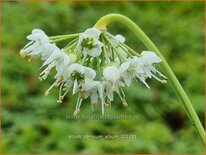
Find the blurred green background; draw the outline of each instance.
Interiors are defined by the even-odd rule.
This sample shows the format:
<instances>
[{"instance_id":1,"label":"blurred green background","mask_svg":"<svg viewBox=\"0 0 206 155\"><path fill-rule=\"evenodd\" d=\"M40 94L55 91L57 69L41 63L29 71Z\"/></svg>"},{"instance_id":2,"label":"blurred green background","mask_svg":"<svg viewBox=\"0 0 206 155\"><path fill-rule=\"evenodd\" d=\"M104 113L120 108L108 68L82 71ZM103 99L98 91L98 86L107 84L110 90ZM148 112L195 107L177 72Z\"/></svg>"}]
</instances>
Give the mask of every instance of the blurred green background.
<instances>
[{"instance_id":1,"label":"blurred green background","mask_svg":"<svg viewBox=\"0 0 206 155\"><path fill-rule=\"evenodd\" d=\"M204 81L204 2L69 2L3 2L2 7L2 114L2 153L17 153L21 154L26 153L120 153L189 153L193 154L198 153L204 153L204 149L177 98L174 92L169 84L164 85L154 80L149 80L150 90L140 84L133 84L130 88L126 88L126 97L129 104L128 108L123 108L117 95L113 104L112 109L106 108L106 114L112 114L139 115L139 118L134 120L69 120L64 117L73 113L74 108L76 101L76 96L68 95L62 104L56 104L58 90L53 90L49 96L45 97L44 92L50 85L53 81L52 74L46 81L42 82L38 81L39 68L41 64L41 60L36 60L30 64L19 56L19 51L27 42L26 37L34 27L42 29L50 36L54 35L81 32L94 25L99 18L108 13L120 13L129 17L140 26L143 30L154 42L164 55L180 81L192 102L195 109L203 124L204 122L204 101L205 103ZM145 49L141 42L124 26L118 23L113 23L109 25L108 30L113 34L123 34L127 39L126 43L136 50L140 52ZM136 139L76 139L68 138L68 136L77 134L100 135L107 135L136 134ZM91 108L87 100L82 106L81 111L81 115L91 115Z\"/></svg>"}]
</instances>

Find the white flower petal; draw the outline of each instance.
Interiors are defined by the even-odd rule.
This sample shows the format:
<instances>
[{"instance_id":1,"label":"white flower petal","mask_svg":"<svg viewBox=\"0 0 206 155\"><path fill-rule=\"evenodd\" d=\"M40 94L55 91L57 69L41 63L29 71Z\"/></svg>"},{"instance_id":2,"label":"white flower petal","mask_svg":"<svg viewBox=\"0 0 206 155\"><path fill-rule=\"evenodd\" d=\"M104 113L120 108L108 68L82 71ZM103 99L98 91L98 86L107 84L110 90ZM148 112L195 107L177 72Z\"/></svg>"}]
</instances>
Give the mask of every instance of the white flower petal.
<instances>
[{"instance_id":1,"label":"white flower petal","mask_svg":"<svg viewBox=\"0 0 206 155\"><path fill-rule=\"evenodd\" d=\"M60 58L62 55L60 51L53 51L53 52L49 57L43 64L42 67L49 64L50 63L55 60Z\"/></svg>"},{"instance_id":2,"label":"white flower petal","mask_svg":"<svg viewBox=\"0 0 206 155\"><path fill-rule=\"evenodd\" d=\"M43 33L45 32L40 29L34 29L33 28L32 33Z\"/></svg>"},{"instance_id":3,"label":"white flower petal","mask_svg":"<svg viewBox=\"0 0 206 155\"><path fill-rule=\"evenodd\" d=\"M35 40L39 39L40 41L41 37L44 37L43 34L39 33L34 33L36 34L31 34L27 36L27 39L30 40Z\"/></svg>"},{"instance_id":4,"label":"white flower petal","mask_svg":"<svg viewBox=\"0 0 206 155\"><path fill-rule=\"evenodd\" d=\"M126 73L122 75L123 78L126 85L129 86L131 85L132 78L133 77L127 74L129 73Z\"/></svg>"},{"instance_id":5,"label":"white flower petal","mask_svg":"<svg viewBox=\"0 0 206 155\"><path fill-rule=\"evenodd\" d=\"M32 29L32 34L28 35L27 38L29 40L37 41L41 44L49 43L49 38L42 30L38 29L34 29L33 31Z\"/></svg>"},{"instance_id":6,"label":"white flower petal","mask_svg":"<svg viewBox=\"0 0 206 155\"><path fill-rule=\"evenodd\" d=\"M90 79L94 79L96 75L96 72L92 69L88 67L84 67L83 70L83 75L84 73L86 77Z\"/></svg>"},{"instance_id":7,"label":"white flower petal","mask_svg":"<svg viewBox=\"0 0 206 155\"><path fill-rule=\"evenodd\" d=\"M97 86L98 86L99 81L94 81L90 79L86 78L85 81L84 90L87 91L88 91L92 89Z\"/></svg>"},{"instance_id":8,"label":"white flower petal","mask_svg":"<svg viewBox=\"0 0 206 155\"><path fill-rule=\"evenodd\" d=\"M119 81L120 76L120 72L117 67L113 66L106 66L108 67L104 68L103 73L103 75L106 80L116 82L118 79Z\"/></svg>"},{"instance_id":9,"label":"white flower petal","mask_svg":"<svg viewBox=\"0 0 206 155\"><path fill-rule=\"evenodd\" d=\"M78 84L77 79L75 79L73 89L73 94L75 94L78 90Z\"/></svg>"},{"instance_id":10,"label":"white flower petal","mask_svg":"<svg viewBox=\"0 0 206 155\"><path fill-rule=\"evenodd\" d=\"M101 52L102 52L101 48L97 48L99 47L95 48L94 48L90 50L87 50L87 52L83 52L85 56L86 53L87 54L93 57L96 57L100 56Z\"/></svg>"},{"instance_id":11,"label":"white flower petal","mask_svg":"<svg viewBox=\"0 0 206 155\"><path fill-rule=\"evenodd\" d=\"M125 63L121 64L120 69L121 74L122 73L126 71L129 67L130 66L130 62L126 61L128 62L123 62Z\"/></svg>"},{"instance_id":12,"label":"white flower petal","mask_svg":"<svg viewBox=\"0 0 206 155\"><path fill-rule=\"evenodd\" d=\"M99 39L99 37L101 33L102 32L95 28L90 28L88 29L84 32L84 34L92 36L96 39Z\"/></svg>"},{"instance_id":13,"label":"white flower petal","mask_svg":"<svg viewBox=\"0 0 206 155\"><path fill-rule=\"evenodd\" d=\"M54 51L56 50L54 50L55 46L54 48L55 45L49 43L45 45L44 46L44 50L40 53L41 55L41 59L44 60L48 59L49 57L53 52Z\"/></svg>"},{"instance_id":14,"label":"white flower petal","mask_svg":"<svg viewBox=\"0 0 206 155\"><path fill-rule=\"evenodd\" d=\"M100 55L102 51L101 47L103 46L103 43L98 40L101 33L101 31L98 31L100 30L93 28L89 28L91 29L88 29L83 33L79 36L79 39L77 45L77 49L81 51L82 51L83 55L85 56L89 55L93 57L96 57Z\"/></svg>"},{"instance_id":15,"label":"white flower petal","mask_svg":"<svg viewBox=\"0 0 206 155\"><path fill-rule=\"evenodd\" d=\"M162 61L161 58L156 55L157 54L151 51L143 51L141 54L141 62L142 60L143 64L148 65L155 63L158 63Z\"/></svg>"},{"instance_id":16,"label":"white flower petal","mask_svg":"<svg viewBox=\"0 0 206 155\"><path fill-rule=\"evenodd\" d=\"M83 66L77 63L73 63L75 64L71 64L69 68L71 69L69 69L70 75L75 71L81 74L85 75L85 77L90 79L94 79L95 75L96 77L96 72L92 69L88 67Z\"/></svg>"},{"instance_id":17,"label":"white flower petal","mask_svg":"<svg viewBox=\"0 0 206 155\"><path fill-rule=\"evenodd\" d=\"M126 38L119 34L117 35L115 35L114 38L119 41L119 42L124 43L126 39L124 39Z\"/></svg>"}]
</instances>

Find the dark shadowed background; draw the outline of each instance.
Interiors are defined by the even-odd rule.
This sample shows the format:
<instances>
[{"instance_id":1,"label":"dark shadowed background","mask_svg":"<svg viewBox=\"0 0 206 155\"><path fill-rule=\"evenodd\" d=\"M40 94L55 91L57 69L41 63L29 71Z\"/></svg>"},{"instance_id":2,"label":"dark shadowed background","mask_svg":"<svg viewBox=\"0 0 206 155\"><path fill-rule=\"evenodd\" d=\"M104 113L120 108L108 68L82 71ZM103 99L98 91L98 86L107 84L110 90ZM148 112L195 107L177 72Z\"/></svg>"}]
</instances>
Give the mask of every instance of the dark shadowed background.
<instances>
[{"instance_id":1,"label":"dark shadowed background","mask_svg":"<svg viewBox=\"0 0 206 155\"><path fill-rule=\"evenodd\" d=\"M124 108L117 96L111 108L106 108L106 114L119 115L139 115L138 119L130 120L70 120L65 118L66 115L72 115L76 101L76 96L68 95L62 104L56 103L58 90L53 90L49 96L45 97L44 92L50 85L53 81L52 74L46 81L42 82L38 81L39 68L41 65L41 60L36 60L29 64L26 59L22 59L19 54L19 50L27 43L26 36L35 28L43 29L49 36L53 35L82 32L88 28L93 26L99 18L108 13L120 13L129 17L140 26L143 30L154 42L161 51L177 76L191 100L196 111L203 124L204 122L204 101L205 103L204 81L204 2L70 2L3 2L2 7L2 85L2 125L2 143L3 153L48 153L121 153L189 153L193 154L198 153L204 153L204 149L185 113L174 92L169 84L162 84L154 80L149 81L151 88L150 90L141 84L134 84L129 88L125 88L126 96L129 106ZM113 34L123 34L127 39L126 43L139 52L146 49L142 43L125 27L118 23L113 23L109 25L108 30ZM131 135L136 134L136 139L116 139L68 138L72 135L123 135L121 134ZM81 111L81 115L89 115L93 114L88 100L82 106Z\"/></svg>"}]
</instances>

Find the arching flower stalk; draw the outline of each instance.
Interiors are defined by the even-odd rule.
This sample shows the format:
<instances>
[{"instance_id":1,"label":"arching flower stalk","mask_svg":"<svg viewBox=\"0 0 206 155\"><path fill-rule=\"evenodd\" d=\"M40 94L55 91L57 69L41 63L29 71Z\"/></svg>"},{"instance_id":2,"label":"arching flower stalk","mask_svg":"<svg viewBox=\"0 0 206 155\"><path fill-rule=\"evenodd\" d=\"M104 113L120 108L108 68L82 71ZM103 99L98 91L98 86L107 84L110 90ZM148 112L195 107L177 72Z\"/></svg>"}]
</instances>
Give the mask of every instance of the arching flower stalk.
<instances>
[{"instance_id":1,"label":"arching flower stalk","mask_svg":"<svg viewBox=\"0 0 206 155\"><path fill-rule=\"evenodd\" d=\"M40 80L46 80L53 68L56 70L56 74L54 78L54 82L45 92L46 97L54 86L59 87L59 98L56 102L61 103L70 89L74 94L78 93L78 97L74 114L77 115L80 111L81 104L85 98L90 97L92 106L96 104L100 105L102 110L102 114L104 114L105 105L110 105L114 99L113 94L117 93L122 102L123 106L127 107L127 104L123 88L130 86L132 81L135 80L142 82L147 88L150 88L146 81L150 78L153 78L163 83L166 83L166 77L155 68L155 65L163 61L153 51L142 51L140 55L125 44L125 38L121 35L117 35L115 36L106 31L101 31L95 28L89 28L83 33L63 35L48 37L42 30L38 29L32 30L32 34L28 35L27 39L31 41L20 51L21 56L24 57L28 56L30 61L33 59L40 57L44 61L41 67L42 71L39 77ZM68 40L68 45L64 47L57 47L56 43L64 40Z\"/></svg>"}]
</instances>

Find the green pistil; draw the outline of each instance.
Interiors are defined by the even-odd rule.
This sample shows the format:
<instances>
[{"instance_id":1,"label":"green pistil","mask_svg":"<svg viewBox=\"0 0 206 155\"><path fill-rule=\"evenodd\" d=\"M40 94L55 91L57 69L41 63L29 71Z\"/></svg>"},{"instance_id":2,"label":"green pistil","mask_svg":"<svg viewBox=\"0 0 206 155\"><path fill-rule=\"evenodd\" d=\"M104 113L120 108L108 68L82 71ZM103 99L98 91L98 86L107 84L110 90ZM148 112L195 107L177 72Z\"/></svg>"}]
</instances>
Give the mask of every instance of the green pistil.
<instances>
[{"instance_id":1,"label":"green pistil","mask_svg":"<svg viewBox=\"0 0 206 155\"><path fill-rule=\"evenodd\" d=\"M85 75L75 71L75 73L74 71L71 75L71 77L74 81L78 76L78 81L84 80L85 76Z\"/></svg>"},{"instance_id":2,"label":"green pistil","mask_svg":"<svg viewBox=\"0 0 206 155\"><path fill-rule=\"evenodd\" d=\"M82 42L81 41L81 46L87 48L89 50L90 50L96 47L95 43L93 38L84 38Z\"/></svg>"}]
</instances>

